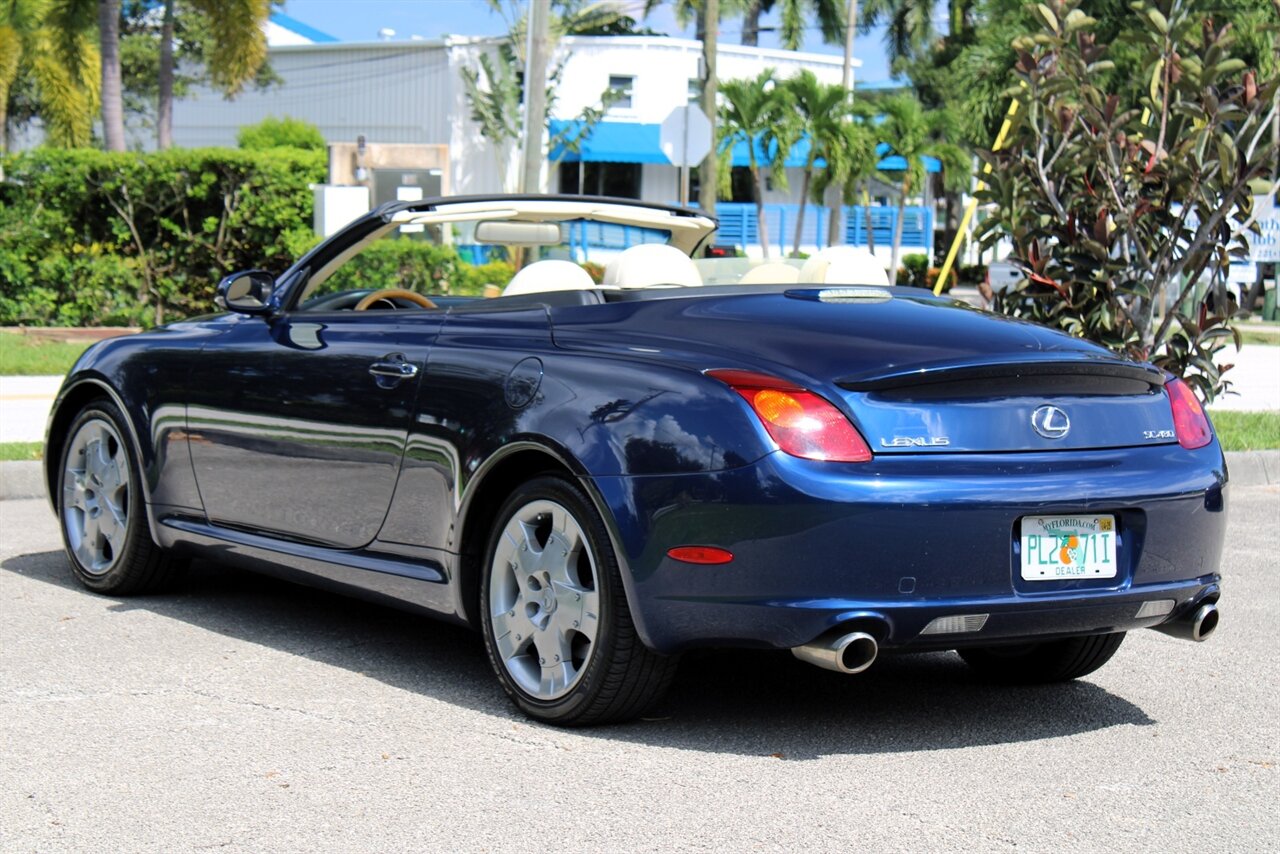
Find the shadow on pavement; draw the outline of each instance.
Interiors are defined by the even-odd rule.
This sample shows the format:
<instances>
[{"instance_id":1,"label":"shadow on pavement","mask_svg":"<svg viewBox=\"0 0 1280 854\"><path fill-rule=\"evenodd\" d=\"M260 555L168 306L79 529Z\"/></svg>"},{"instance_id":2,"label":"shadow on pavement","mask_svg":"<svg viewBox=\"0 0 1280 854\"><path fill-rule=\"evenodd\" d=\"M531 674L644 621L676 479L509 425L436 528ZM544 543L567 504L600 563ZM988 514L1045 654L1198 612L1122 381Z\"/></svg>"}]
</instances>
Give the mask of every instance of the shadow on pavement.
<instances>
[{"instance_id":1,"label":"shadow on pavement","mask_svg":"<svg viewBox=\"0 0 1280 854\"><path fill-rule=\"evenodd\" d=\"M1148 726L1155 723L1139 707L1089 682L1014 688L987 685L973 678L958 657L950 653L885 656L867 673L847 677L803 664L784 651L705 651L687 653L668 697L651 718L626 725L576 731L579 735L700 751L810 759L827 755L935 750L1055 738L1122 725ZM111 611L144 610L227 636L363 674L386 684L495 716L520 720L491 673L479 635L460 627L214 564L196 563L176 593L117 600ZM74 580L61 551L16 556L0 564L4 570L94 597Z\"/></svg>"}]
</instances>

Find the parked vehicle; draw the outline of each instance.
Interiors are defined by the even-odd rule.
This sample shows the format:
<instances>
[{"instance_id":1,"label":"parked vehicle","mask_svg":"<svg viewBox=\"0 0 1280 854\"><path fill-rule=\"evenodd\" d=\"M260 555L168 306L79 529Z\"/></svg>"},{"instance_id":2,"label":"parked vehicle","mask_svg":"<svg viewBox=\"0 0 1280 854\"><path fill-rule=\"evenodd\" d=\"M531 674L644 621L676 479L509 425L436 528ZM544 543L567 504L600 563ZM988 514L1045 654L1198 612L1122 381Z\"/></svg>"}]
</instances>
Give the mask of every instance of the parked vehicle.
<instances>
[{"instance_id":1,"label":"parked vehicle","mask_svg":"<svg viewBox=\"0 0 1280 854\"><path fill-rule=\"evenodd\" d=\"M1200 641L1216 628L1228 474L1206 414L1184 383L1077 338L988 314L915 288L889 288L877 263L847 246L771 270L747 264L738 283L706 286L693 254L711 239L716 222L697 211L608 199L573 197L441 198L384 205L315 248L278 277L257 270L228 276L218 290L227 311L92 346L67 377L49 421L45 471L73 573L89 589L116 596L157 590L187 558L201 556L433 614L480 630L497 678L518 707L541 722L577 725L629 719L652 707L672 678L680 651L699 646L773 647L839 673L861 673L884 651L953 650L990 680L1049 682L1083 677L1108 661L1130 629L1149 628ZM497 299L419 293L361 257L378 239L453 240L462 235L480 245L520 247L526 263ZM599 287L569 257L565 236L584 222L644 239L610 258Z\"/></svg>"}]
</instances>

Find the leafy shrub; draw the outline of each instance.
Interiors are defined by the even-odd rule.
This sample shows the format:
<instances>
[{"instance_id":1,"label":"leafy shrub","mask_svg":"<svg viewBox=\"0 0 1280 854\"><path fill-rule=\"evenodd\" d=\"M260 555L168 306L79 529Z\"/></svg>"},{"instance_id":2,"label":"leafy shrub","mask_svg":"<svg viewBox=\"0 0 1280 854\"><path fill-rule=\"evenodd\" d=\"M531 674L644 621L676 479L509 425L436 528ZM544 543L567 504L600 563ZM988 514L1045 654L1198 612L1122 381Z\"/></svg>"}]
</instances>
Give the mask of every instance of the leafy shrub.
<instances>
[{"instance_id":1,"label":"leafy shrub","mask_svg":"<svg viewBox=\"0 0 1280 854\"><path fill-rule=\"evenodd\" d=\"M450 292L459 295L482 295L486 285L495 285L501 288L508 284L516 272L511 262L499 260L479 265L462 264L459 278Z\"/></svg>"},{"instance_id":2,"label":"leafy shrub","mask_svg":"<svg viewBox=\"0 0 1280 854\"><path fill-rule=\"evenodd\" d=\"M300 249L315 242L311 227L313 198L309 184L325 180L325 157L318 152L281 149L261 152L220 149L171 150L147 154L41 149L5 158L6 183L0 184L0 324L37 323L92 325L129 321L149 324L210 311L217 281L237 269L263 268L282 273Z\"/></svg>"},{"instance_id":3,"label":"leafy shrub","mask_svg":"<svg viewBox=\"0 0 1280 854\"><path fill-rule=\"evenodd\" d=\"M279 118L269 116L259 123L242 127L236 136L239 149L261 151L281 147L320 151L326 151L326 143L319 129L311 123L287 116Z\"/></svg>"},{"instance_id":4,"label":"leafy shrub","mask_svg":"<svg viewBox=\"0 0 1280 854\"><path fill-rule=\"evenodd\" d=\"M589 261L584 261L579 264L588 274L596 285L602 284L605 270L604 265Z\"/></svg>"},{"instance_id":5,"label":"leafy shrub","mask_svg":"<svg viewBox=\"0 0 1280 854\"><path fill-rule=\"evenodd\" d=\"M1229 310L1227 274L1232 256L1244 255L1253 195L1275 191L1267 177L1276 151L1272 131L1279 79L1262 79L1235 53L1233 33L1194 5L1166 1L1133 3L1138 27L1128 45L1105 44L1093 35L1096 23L1076 0L1050 0L1027 8L1039 19L1039 32L1015 39L1018 117L1002 151L979 153L993 168L989 187L977 196L995 210L980 229L984 248L1008 237L1028 279L995 297L997 311L1034 320L1155 364L1186 380L1207 401L1226 387L1217 355L1229 341L1241 342ZM1158 72L1137 94L1106 79L1114 53L1129 50L1142 57L1140 66Z\"/></svg>"},{"instance_id":6,"label":"leafy shrub","mask_svg":"<svg viewBox=\"0 0 1280 854\"><path fill-rule=\"evenodd\" d=\"M906 286L925 287L926 274L929 266L929 259L927 255L921 254L907 254L901 260L902 266L897 270L896 284Z\"/></svg>"},{"instance_id":7,"label":"leafy shrub","mask_svg":"<svg viewBox=\"0 0 1280 854\"><path fill-rule=\"evenodd\" d=\"M326 290L333 291L367 288L403 288L423 293L453 293L453 285L464 280L463 265L454 248L402 236L395 238L376 241L340 268L326 282Z\"/></svg>"}]
</instances>

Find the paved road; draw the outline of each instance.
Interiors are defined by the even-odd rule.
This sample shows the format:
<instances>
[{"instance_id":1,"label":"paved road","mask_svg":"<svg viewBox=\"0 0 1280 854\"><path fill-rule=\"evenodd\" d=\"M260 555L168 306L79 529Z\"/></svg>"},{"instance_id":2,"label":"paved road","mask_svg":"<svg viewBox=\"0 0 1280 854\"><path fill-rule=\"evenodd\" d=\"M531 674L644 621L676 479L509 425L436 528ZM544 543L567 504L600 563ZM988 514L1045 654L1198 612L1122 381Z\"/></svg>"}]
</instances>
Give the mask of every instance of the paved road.
<instances>
[{"instance_id":1,"label":"paved road","mask_svg":"<svg viewBox=\"0 0 1280 854\"><path fill-rule=\"evenodd\" d=\"M1087 680L1055 688L995 689L974 682L949 653L890 659L858 678L819 671L780 653L706 653L689 657L658 720L572 733L536 726L514 714L487 669L478 638L460 629L213 566L198 566L183 589L171 595L126 601L94 596L74 585L59 553L54 523L43 501L0 502L0 850L423 850L509 851L800 850L1274 851L1280 849L1280 657L1276 653L1279 487L1234 490L1223 627L1211 642L1195 645L1146 631L1131 636L1111 664Z\"/></svg>"}]
</instances>

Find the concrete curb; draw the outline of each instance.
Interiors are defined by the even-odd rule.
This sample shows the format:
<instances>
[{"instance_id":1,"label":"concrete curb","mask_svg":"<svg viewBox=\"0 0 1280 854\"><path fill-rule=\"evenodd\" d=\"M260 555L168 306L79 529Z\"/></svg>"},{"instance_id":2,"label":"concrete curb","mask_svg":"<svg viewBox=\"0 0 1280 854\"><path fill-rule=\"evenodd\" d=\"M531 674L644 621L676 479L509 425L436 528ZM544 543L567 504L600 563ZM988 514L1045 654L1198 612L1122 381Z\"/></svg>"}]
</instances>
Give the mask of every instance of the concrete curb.
<instances>
[{"instance_id":1,"label":"concrete curb","mask_svg":"<svg viewBox=\"0 0 1280 854\"><path fill-rule=\"evenodd\" d=\"M0 500L35 498L45 498L46 492L43 476L43 464L39 461L0 461Z\"/></svg>"},{"instance_id":2,"label":"concrete curb","mask_svg":"<svg viewBox=\"0 0 1280 854\"><path fill-rule=\"evenodd\" d=\"M1228 452L1226 455L1231 484L1237 486L1280 485L1280 449L1239 452ZM10 461L0 463L0 500L40 498L45 498L42 463L38 461Z\"/></svg>"}]
</instances>

